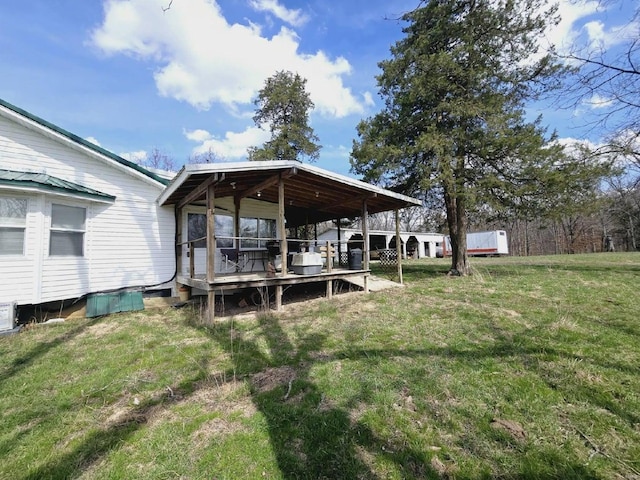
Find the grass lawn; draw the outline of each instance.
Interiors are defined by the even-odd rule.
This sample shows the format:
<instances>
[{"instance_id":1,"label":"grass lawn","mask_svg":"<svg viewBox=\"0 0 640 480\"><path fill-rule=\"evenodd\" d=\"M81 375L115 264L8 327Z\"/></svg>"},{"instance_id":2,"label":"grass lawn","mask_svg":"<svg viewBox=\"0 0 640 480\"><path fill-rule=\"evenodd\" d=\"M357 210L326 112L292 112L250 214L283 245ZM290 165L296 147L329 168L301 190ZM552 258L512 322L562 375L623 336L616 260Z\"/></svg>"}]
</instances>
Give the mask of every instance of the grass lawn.
<instances>
[{"instance_id":1,"label":"grass lawn","mask_svg":"<svg viewBox=\"0 0 640 480\"><path fill-rule=\"evenodd\" d=\"M145 311L29 328L19 334L0 338L0 479L323 479L497 478L504 479L640 479L640 254L610 254L471 260L476 274L468 278L447 278L447 259L412 260L404 266L406 288L369 294L351 293L289 306L281 313L221 319L207 326L190 310Z\"/></svg>"}]
</instances>

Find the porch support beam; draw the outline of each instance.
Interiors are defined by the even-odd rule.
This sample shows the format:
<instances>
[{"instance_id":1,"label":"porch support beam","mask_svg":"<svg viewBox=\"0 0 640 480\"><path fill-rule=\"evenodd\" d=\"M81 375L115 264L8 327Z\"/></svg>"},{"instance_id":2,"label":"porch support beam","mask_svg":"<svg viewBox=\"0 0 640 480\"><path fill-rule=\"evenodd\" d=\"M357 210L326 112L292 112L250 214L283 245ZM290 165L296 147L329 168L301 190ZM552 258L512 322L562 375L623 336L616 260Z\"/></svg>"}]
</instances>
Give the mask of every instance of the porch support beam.
<instances>
[{"instance_id":1,"label":"porch support beam","mask_svg":"<svg viewBox=\"0 0 640 480\"><path fill-rule=\"evenodd\" d=\"M368 212L367 199L364 199L362 205L362 225L363 247L363 253L362 251L363 259L362 258L364 270L369 270L370 254L369 228L368 221L369 223ZM369 276L365 274L364 279L364 288L365 294L369 292L368 284Z\"/></svg>"},{"instance_id":2,"label":"porch support beam","mask_svg":"<svg viewBox=\"0 0 640 480\"><path fill-rule=\"evenodd\" d=\"M177 204L178 208L182 208L187 205L197 200L207 193L209 186L214 185L224 180L226 174L222 173L213 174L195 188L187 195Z\"/></svg>"},{"instance_id":3,"label":"porch support beam","mask_svg":"<svg viewBox=\"0 0 640 480\"><path fill-rule=\"evenodd\" d=\"M288 249L286 233L285 214L285 189L284 178L280 178L278 186L278 216L280 245L281 261L281 276L286 276L288 269Z\"/></svg>"},{"instance_id":4,"label":"porch support beam","mask_svg":"<svg viewBox=\"0 0 640 480\"><path fill-rule=\"evenodd\" d=\"M208 185L206 192L206 198L207 208L206 212L207 230L206 246L207 258L207 281L210 285L215 279L215 223L214 219L215 211L215 188L213 182ZM208 292L208 321L213 323L215 315L215 291L211 288Z\"/></svg>"},{"instance_id":5,"label":"porch support beam","mask_svg":"<svg viewBox=\"0 0 640 480\"><path fill-rule=\"evenodd\" d=\"M183 209L175 205L176 239L175 253L176 257L176 271L179 276L182 272L184 259L183 253L185 249L182 243L182 229Z\"/></svg>"},{"instance_id":6,"label":"porch support beam","mask_svg":"<svg viewBox=\"0 0 640 480\"><path fill-rule=\"evenodd\" d=\"M338 217L337 222L337 251L338 267L342 267L342 252L341 231L341 219L342 218Z\"/></svg>"},{"instance_id":7,"label":"porch support beam","mask_svg":"<svg viewBox=\"0 0 640 480\"><path fill-rule=\"evenodd\" d=\"M239 251L240 245L240 209L242 196L234 196L234 219L233 236L238 238L233 239L233 246L237 252Z\"/></svg>"},{"instance_id":8,"label":"porch support beam","mask_svg":"<svg viewBox=\"0 0 640 480\"><path fill-rule=\"evenodd\" d=\"M400 227L399 210L396 208L395 213L396 242L397 267L397 271L400 284L403 284L402 257L402 241L400 238Z\"/></svg>"},{"instance_id":9,"label":"porch support beam","mask_svg":"<svg viewBox=\"0 0 640 480\"><path fill-rule=\"evenodd\" d=\"M275 290L275 307L276 311L281 311L282 307L283 285L276 285Z\"/></svg>"}]
</instances>

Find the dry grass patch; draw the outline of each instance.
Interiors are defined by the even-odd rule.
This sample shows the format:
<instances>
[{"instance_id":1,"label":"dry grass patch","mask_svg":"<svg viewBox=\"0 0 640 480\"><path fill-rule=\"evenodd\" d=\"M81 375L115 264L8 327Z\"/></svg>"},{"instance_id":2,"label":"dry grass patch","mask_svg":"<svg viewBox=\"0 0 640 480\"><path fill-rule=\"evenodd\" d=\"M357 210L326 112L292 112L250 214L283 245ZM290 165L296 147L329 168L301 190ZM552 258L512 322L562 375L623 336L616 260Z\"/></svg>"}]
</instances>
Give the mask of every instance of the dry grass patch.
<instances>
[{"instance_id":1,"label":"dry grass patch","mask_svg":"<svg viewBox=\"0 0 640 480\"><path fill-rule=\"evenodd\" d=\"M297 378L297 374L294 368L289 366L285 366L279 367L268 368L261 372L251 375L251 384L254 390L258 393L270 391L280 386L285 386L290 384Z\"/></svg>"},{"instance_id":2,"label":"dry grass patch","mask_svg":"<svg viewBox=\"0 0 640 480\"><path fill-rule=\"evenodd\" d=\"M191 434L191 442L196 453L200 451L210 444L212 439L219 438L235 434L239 432L244 432L248 431L248 427L237 421L230 421L224 418L217 417L203 423L196 431Z\"/></svg>"}]
</instances>

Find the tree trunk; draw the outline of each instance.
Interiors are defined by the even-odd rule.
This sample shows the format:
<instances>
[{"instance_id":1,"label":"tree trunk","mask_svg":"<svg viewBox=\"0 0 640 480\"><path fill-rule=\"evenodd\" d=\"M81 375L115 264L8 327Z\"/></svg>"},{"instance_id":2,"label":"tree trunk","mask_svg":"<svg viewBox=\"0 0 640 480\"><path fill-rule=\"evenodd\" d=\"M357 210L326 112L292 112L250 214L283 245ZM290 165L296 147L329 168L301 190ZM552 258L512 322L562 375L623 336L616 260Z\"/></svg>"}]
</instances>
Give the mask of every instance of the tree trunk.
<instances>
[{"instance_id":1,"label":"tree trunk","mask_svg":"<svg viewBox=\"0 0 640 480\"><path fill-rule=\"evenodd\" d=\"M452 194L450 186L444 185L444 193L445 203L450 236L452 256L452 263L449 275L465 276L470 274L470 267L468 261L466 236L468 227L467 217L463 197Z\"/></svg>"}]
</instances>

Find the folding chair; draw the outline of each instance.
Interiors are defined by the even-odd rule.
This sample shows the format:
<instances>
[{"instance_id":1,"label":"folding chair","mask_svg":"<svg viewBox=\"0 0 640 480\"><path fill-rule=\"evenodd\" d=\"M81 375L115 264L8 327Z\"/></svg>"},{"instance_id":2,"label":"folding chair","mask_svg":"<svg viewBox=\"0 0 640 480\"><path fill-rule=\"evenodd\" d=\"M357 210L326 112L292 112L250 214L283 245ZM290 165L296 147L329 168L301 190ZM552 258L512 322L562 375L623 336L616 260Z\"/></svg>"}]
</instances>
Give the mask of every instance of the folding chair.
<instances>
[{"instance_id":1,"label":"folding chair","mask_svg":"<svg viewBox=\"0 0 640 480\"><path fill-rule=\"evenodd\" d=\"M224 249L224 248L220 250L224 262L225 270L226 272L231 268L237 272L241 272L244 268L247 262L247 257L244 253L240 252L236 249Z\"/></svg>"}]
</instances>

